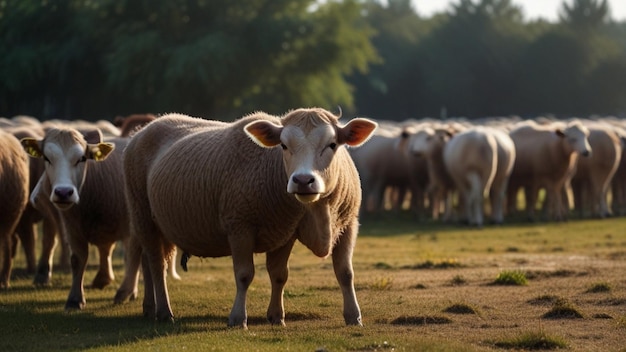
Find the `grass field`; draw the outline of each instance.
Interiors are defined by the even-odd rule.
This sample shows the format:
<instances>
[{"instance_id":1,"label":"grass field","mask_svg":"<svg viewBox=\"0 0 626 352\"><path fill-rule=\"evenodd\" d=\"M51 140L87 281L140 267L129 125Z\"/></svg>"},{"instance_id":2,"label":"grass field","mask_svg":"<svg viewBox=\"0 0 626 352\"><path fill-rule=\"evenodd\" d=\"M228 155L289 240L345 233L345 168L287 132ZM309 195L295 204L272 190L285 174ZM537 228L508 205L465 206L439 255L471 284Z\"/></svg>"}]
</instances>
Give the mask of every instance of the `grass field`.
<instances>
[{"instance_id":1,"label":"grass field","mask_svg":"<svg viewBox=\"0 0 626 352\"><path fill-rule=\"evenodd\" d=\"M102 290L86 289L87 306L83 311L67 313L63 309L70 285L70 274L56 271L50 287L34 288L31 277L23 274L23 254L19 252L10 289L0 293L0 351L145 351L187 350L195 351L486 351L560 348L570 351L626 351L626 218L530 224L514 224L478 230L430 223L417 223L407 219L390 218L363 223L354 258L357 294L363 315L364 327L345 327L342 316L342 298L329 260L317 258L301 245L296 245L290 261L291 272L285 295L286 327L271 326L264 319L271 292L262 254L256 256L257 272L248 294L248 330L226 328L235 290L230 258L190 258L188 273L179 269L182 280L168 282L176 323L156 323L142 318L141 300L119 305L112 304L116 284ZM96 251L92 251L86 282L92 282L97 264ZM118 284L123 274L120 250L116 250L115 267Z\"/></svg>"}]
</instances>

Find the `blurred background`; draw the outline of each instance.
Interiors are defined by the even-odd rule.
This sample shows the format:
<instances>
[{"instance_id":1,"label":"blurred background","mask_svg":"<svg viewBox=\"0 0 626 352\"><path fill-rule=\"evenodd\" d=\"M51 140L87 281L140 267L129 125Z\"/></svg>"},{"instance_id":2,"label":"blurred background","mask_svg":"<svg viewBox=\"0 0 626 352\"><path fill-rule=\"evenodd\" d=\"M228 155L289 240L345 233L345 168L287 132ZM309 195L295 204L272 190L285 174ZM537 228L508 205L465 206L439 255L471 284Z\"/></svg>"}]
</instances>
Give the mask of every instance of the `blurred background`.
<instances>
[{"instance_id":1,"label":"blurred background","mask_svg":"<svg viewBox=\"0 0 626 352\"><path fill-rule=\"evenodd\" d=\"M110 119L121 114L177 112L214 119L229 120L260 109L278 115L296 107L318 106L337 111L339 106L345 114L400 121L410 118L463 116L471 119L492 116L522 116L586 117L594 114L626 117L626 18L614 18L611 6L619 0L561 0L555 13L528 16L531 0L453 0L449 1L415 0L327 0L1 0L0 7L0 116L31 115L41 119Z\"/></svg>"}]
</instances>

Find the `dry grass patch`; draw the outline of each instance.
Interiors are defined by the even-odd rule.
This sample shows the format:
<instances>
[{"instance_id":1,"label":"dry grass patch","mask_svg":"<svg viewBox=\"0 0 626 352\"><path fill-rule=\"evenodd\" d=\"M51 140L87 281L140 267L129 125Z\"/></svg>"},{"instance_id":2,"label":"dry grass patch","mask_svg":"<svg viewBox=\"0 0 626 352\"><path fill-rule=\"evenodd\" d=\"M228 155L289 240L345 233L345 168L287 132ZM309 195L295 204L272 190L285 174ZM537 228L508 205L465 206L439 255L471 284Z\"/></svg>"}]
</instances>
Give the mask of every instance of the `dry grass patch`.
<instances>
[{"instance_id":1,"label":"dry grass patch","mask_svg":"<svg viewBox=\"0 0 626 352\"><path fill-rule=\"evenodd\" d=\"M549 306L553 306L559 303L560 302L565 302L567 301L563 298L555 295L551 295L545 294L547 295L541 295L535 298L529 300L526 302L532 305Z\"/></svg>"},{"instance_id":2,"label":"dry grass patch","mask_svg":"<svg viewBox=\"0 0 626 352\"><path fill-rule=\"evenodd\" d=\"M605 282L600 282L602 283L596 283L590 286L585 292L586 293L606 293L611 292L612 288L610 284Z\"/></svg>"},{"instance_id":3,"label":"dry grass patch","mask_svg":"<svg viewBox=\"0 0 626 352\"><path fill-rule=\"evenodd\" d=\"M423 325L444 324L448 324L452 323L452 320L446 317L438 316L400 316L389 323L395 325Z\"/></svg>"},{"instance_id":4,"label":"dry grass patch","mask_svg":"<svg viewBox=\"0 0 626 352\"><path fill-rule=\"evenodd\" d=\"M453 258L449 258L438 261L427 260L421 263L415 264L416 265L403 266L402 269L439 269L460 268L464 266L457 259Z\"/></svg>"},{"instance_id":5,"label":"dry grass patch","mask_svg":"<svg viewBox=\"0 0 626 352\"><path fill-rule=\"evenodd\" d=\"M549 335L542 331L538 332L529 332L523 333L519 336L498 341L493 343L494 346L505 349L522 350L552 350L556 349L567 348L568 346L563 338Z\"/></svg>"},{"instance_id":6,"label":"dry grass patch","mask_svg":"<svg viewBox=\"0 0 626 352\"><path fill-rule=\"evenodd\" d=\"M579 312L579 310L572 304L566 301L559 301L554 305L552 309L543 315L542 314L542 318L547 319L580 319L584 318L583 314Z\"/></svg>"},{"instance_id":7,"label":"dry grass patch","mask_svg":"<svg viewBox=\"0 0 626 352\"><path fill-rule=\"evenodd\" d=\"M443 312L455 314L479 314L478 310L474 307L468 304L462 303L457 303L451 305L444 309L443 308Z\"/></svg>"}]
</instances>

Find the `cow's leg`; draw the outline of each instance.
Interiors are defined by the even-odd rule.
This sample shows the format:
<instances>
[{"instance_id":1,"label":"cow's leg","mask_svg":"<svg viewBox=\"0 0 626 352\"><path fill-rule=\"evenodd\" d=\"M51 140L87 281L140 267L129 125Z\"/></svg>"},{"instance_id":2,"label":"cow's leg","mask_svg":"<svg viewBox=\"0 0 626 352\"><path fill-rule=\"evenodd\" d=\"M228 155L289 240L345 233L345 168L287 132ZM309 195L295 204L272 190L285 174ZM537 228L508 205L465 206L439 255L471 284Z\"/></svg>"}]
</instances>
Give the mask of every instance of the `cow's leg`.
<instances>
[{"instance_id":1,"label":"cow's leg","mask_svg":"<svg viewBox=\"0 0 626 352\"><path fill-rule=\"evenodd\" d=\"M44 218L42 223L43 227L42 246L42 251L40 256L34 281L34 285L49 285L52 274L54 251L57 244L57 226L55 220Z\"/></svg>"},{"instance_id":2,"label":"cow's leg","mask_svg":"<svg viewBox=\"0 0 626 352\"><path fill-rule=\"evenodd\" d=\"M233 327L238 326L247 329L247 324L246 297L248 288L253 280L255 273L253 258L253 253L254 243L252 242L253 236L249 234L236 236L229 238L232 254L233 266L236 285L236 296L229 317L228 325ZM233 233L242 234L241 230Z\"/></svg>"},{"instance_id":3,"label":"cow's leg","mask_svg":"<svg viewBox=\"0 0 626 352\"><path fill-rule=\"evenodd\" d=\"M153 246L145 246L144 241L144 255L143 259L148 262L152 285L154 291L153 295L155 306L156 319L159 321L173 321L173 314L171 308L167 286L166 277L166 260L175 246L165 240L159 232L159 235L153 239ZM146 312L150 305L150 299L148 289L148 282L146 282L146 296L144 299L144 315L150 316L150 312ZM156 241L156 238L161 239Z\"/></svg>"},{"instance_id":4,"label":"cow's leg","mask_svg":"<svg viewBox=\"0 0 626 352\"><path fill-rule=\"evenodd\" d=\"M36 256L35 249L36 233L35 229L36 225L32 221L30 216L26 215L21 218L17 226L16 231L19 237L20 242L23 249L25 253L27 266L27 273L31 274L35 273L36 267ZM13 255L14 257L17 251L15 248L13 251ZM14 247L18 243L14 242Z\"/></svg>"},{"instance_id":5,"label":"cow's leg","mask_svg":"<svg viewBox=\"0 0 626 352\"><path fill-rule=\"evenodd\" d=\"M155 319L156 317L156 302L152 269L151 268L149 262L149 258L146 252L142 252L142 258L141 263L144 276L144 288L143 311L143 315L148 318Z\"/></svg>"},{"instance_id":6,"label":"cow's leg","mask_svg":"<svg viewBox=\"0 0 626 352\"><path fill-rule=\"evenodd\" d=\"M506 179L501 179L493 183L491 188L489 192L490 203L491 207L491 218L494 224L503 224L504 220L504 203L506 195Z\"/></svg>"},{"instance_id":7,"label":"cow's leg","mask_svg":"<svg viewBox=\"0 0 626 352\"><path fill-rule=\"evenodd\" d=\"M77 239L76 236L70 235L69 238L70 242L71 254L70 259L72 271L72 284L68 298L65 307L66 310L77 309L82 309L86 304L83 285L85 270L87 265L88 255L88 241L81 239Z\"/></svg>"},{"instance_id":8,"label":"cow's leg","mask_svg":"<svg viewBox=\"0 0 626 352\"><path fill-rule=\"evenodd\" d=\"M295 241L295 237L285 245L276 250L272 251L266 253L266 266L270 278L272 291L269 306L267 312L267 318L270 323L274 325L285 325L284 319L285 317L284 310L283 297L284 287L288 279L289 272L288 265L288 260L292 250Z\"/></svg>"},{"instance_id":9,"label":"cow's leg","mask_svg":"<svg viewBox=\"0 0 626 352\"><path fill-rule=\"evenodd\" d=\"M112 253L115 247L115 243L109 243L107 244L102 244L97 246L99 255L99 268L97 274L92 283L92 287L95 288L102 289L111 283L114 279L114 275L112 267Z\"/></svg>"},{"instance_id":10,"label":"cow's leg","mask_svg":"<svg viewBox=\"0 0 626 352\"><path fill-rule=\"evenodd\" d=\"M129 237L124 241L125 257L125 275L122 283L118 289L114 298L114 302L118 304L122 303L128 299L132 300L136 299L138 291L139 267L141 264L141 258L142 254L141 247L134 237ZM145 275L143 276L150 276L149 272L144 271ZM154 304L153 306L153 312L154 310Z\"/></svg>"},{"instance_id":11,"label":"cow's leg","mask_svg":"<svg viewBox=\"0 0 626 352\"><path fill-rule=\"evenodd\" d=\"M358 228L358 220L355 219L351 225L344 230L334 248L332 254L334 272L340 286L343 298L343 316L347 325L362 325L361 311L358 304L354 287L354 273L352 263L352 259Z\"/></svg>"},{"instance_id":12,"label":"cow's leg","mask_svg":"<svg viewBox=\"0 0 626 352\"><path fill-rule=\"evenodd\" d=\"M524 187L524 191L526 206L526 210L527 216L529 221L536 221L535 212L535 208L537 204L538 195L539 191L539 187L533 184L528 186Z\"/></svg>"},{"instance_id":13,"label":"cow's leg","mask_svg":"<svg viewBox=\"0 0 626 352\"><path fill-rule=\"evenodd\" d=\"M177 257L177 252L178 252L176 247L175 246L172 255L167 261L168 268L168 272L171 278L175 280L181 280L181 278L177 271L176 267Z\"/></svg>"},{"instance_id":14,"label":"cow's leg","mask_svg":"<svg viewBox=\"0 0 626 352\"><path fill-rule=\"evenodd\" d=\"M10 287L10 277L12 269L13 259L12 252L12 244L14 240L14 226L8 228L0 223L0 246L2 249L2 255L3 259L2 263L2 267L0 271L0 288L6 288Z\"/></svg>"}]
</instances>

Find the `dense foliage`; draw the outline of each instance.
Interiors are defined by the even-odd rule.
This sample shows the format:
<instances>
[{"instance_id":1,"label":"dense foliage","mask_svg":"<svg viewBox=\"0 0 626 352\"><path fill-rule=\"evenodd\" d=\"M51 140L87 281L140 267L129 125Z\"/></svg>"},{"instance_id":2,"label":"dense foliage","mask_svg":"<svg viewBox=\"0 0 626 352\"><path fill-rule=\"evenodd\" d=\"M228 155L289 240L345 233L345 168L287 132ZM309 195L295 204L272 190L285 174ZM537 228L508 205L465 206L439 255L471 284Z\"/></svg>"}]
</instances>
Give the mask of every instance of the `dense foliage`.
<instances>
[{"instance_id":1,"label":"dense foliage","mask_svg":"<svg viewBox=\"0 0 626 352\"><path fill-rule=\"evenodd\" d=\"M550 113L560 116L599 114L626 114L626 24L611 21L607 0L564 0L558 23L526 20L515 0L456 0L447 12L428 18L421 17L409 0L333 0L329 1L299 0L8 0L0 2L0 101L0 115L30 114L42 118L74 118L95 119L142 112L162 113L173 111L219 119L231 119L258 109L280 114L294 107L318 105L335 111L338 106L351 113L386 119L448 115L473 117L514 114L531 115Z\"/></svg>"}]
</instances>

